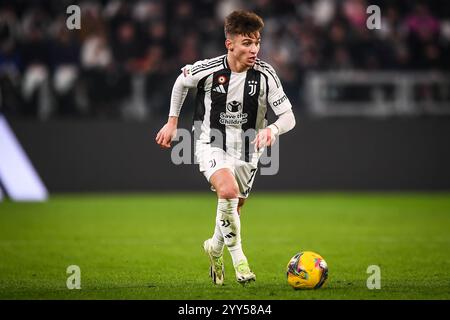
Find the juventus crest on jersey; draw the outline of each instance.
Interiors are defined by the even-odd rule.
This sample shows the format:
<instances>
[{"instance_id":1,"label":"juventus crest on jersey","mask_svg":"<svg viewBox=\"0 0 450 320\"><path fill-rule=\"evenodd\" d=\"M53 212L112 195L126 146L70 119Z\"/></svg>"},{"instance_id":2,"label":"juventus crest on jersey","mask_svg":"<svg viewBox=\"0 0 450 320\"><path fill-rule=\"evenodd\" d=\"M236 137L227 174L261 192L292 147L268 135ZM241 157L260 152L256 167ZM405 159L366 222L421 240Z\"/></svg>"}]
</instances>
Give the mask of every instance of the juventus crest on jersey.
<instances>
[{"instance_id":1,"label":"juventus crest on jersey","mask_svg":"<svg viewBox=\"0 0 450 320\"><path fill-rule=\"evenodd\" d=\"M196 132L196 143L209 144L223 149L236 158L242 158L248 162L252 158L249 144L256 131L267 126L266 113L269 105L277 116L290 109L291 105L283 90L281 83L274 70L269 64L257 59L254 66L246 71L241 73L232 72L228 66L226 54L215 58L199 61L192 65L188 65L182 68L184 87L197 88L196 107L194 118L194 124L195 130L200 130L200 133Z\"/></svg>"}]
</instances>

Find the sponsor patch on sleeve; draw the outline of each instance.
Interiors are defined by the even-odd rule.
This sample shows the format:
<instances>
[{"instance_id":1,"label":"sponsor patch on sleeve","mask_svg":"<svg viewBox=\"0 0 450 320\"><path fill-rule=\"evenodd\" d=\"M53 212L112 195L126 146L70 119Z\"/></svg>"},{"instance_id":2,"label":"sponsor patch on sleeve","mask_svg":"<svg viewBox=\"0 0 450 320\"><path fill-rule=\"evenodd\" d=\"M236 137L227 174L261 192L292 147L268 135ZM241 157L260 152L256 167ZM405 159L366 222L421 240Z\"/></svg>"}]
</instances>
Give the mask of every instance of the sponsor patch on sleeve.
<instances>
[{"instance_id":1,"label":"sponsor patch on sleeve","mask_svg":"<svg viewBox=\"0 0 450 320\"><path fill-rule=\"evenodd\" d=\"M281 105L287 98L286 94L285 96L284 94L282 97L277 100L273 102L273 106L275 107Z\"/></svg>"},{"instance_id":2,"label":"sponsor patch on sleeve","mask_svg":"<svg viewBox=\"0 0 450 320\"><path fill-rule=\"evenodd\" d=\"M191 65L188 65L183 68L182 67L182 71L185 78L186 77L191 74Z\"/></svg>"}]
</instances>

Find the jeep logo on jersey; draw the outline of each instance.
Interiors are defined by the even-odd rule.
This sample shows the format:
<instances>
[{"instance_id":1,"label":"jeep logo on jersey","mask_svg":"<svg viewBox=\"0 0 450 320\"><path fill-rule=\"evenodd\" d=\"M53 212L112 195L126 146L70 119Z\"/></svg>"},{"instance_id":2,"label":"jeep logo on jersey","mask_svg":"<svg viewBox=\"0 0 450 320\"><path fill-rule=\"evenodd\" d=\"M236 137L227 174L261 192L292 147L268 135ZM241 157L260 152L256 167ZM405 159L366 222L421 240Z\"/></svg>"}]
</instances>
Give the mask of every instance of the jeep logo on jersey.
<instances>
[{"instance_id":1,"label":"jeep logo on jersey","mask_svg":"<svg viewBox=\"0 0 450 320\"><path fill-rule=\"evenodd\" d=\"M227 110L232 113L236 113L241 111L242 107L240 102L234 100L234 101L229 102L227 105Z\"/></svg>"}]
</instances>

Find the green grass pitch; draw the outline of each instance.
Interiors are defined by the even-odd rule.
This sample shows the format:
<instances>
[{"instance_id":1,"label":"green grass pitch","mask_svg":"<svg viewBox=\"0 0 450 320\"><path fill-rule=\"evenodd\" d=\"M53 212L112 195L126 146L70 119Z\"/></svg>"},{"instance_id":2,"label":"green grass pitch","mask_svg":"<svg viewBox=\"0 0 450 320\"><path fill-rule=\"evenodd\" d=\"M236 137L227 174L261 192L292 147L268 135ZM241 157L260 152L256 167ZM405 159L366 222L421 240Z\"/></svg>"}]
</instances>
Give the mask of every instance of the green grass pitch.
<instances>
[{"instance_id":1,"label":"green grass pitch","mask_svg":"<svg viewBox=\"0 0 450 320\"><path fill-rule=\"evenodd\" d=\"M202 249L202 242L212 234L216 211L216 201L214 193L170 194L55 195L46 203L14 203L7 201L0 203L0 299L285 299L450 299L450 193L339 194L321 193L263 193L253 192L245 206L241 217L243 246L258 281L244 288L235 281L229 253L225 251L226 270L224 287L214 287L208 275L208 260ZM329 278L324 289L296 292L287 285L285 272L286 264L295 252L311 250L323 255L329 266ZM81 290L69 290L66 286L68 265L78 265L81 270ZM369 265L378 265L381 269L381 290L369 290L366 285Z\"/></svg>"}]
</instances>

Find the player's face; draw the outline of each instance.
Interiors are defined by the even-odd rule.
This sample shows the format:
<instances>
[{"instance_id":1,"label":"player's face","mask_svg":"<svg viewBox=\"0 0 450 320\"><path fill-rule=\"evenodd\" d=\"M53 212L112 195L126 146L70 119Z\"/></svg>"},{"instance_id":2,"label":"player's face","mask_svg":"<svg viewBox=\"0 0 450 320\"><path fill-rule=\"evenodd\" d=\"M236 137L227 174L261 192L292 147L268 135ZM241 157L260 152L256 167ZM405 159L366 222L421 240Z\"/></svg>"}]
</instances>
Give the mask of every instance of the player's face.
<instances>
[{"instance_id":1,"label":"player's face","mask_svg":"<svg viewBox=\"0 0 450 320\"><path fill-rule=\"evenodd\" d=\"M228 48L236 61L245 66L251 67L255 64L258 52L259 52L261 39L258 31L250 35L235 35L231 40L230 46Z\"/></svg>"}]
</instances>

